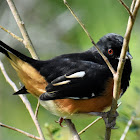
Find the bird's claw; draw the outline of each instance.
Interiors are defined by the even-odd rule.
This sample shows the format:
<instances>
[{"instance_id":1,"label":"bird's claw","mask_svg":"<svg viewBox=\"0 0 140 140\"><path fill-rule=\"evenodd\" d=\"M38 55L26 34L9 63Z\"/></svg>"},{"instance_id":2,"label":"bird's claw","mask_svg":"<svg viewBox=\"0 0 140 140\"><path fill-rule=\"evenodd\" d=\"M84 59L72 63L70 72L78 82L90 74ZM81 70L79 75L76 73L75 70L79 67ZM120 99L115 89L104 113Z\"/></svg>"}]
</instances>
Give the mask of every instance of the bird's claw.
<instances>
[{"instance_id":1,"label":"bird's claw","mask_svg":"<svg viewBox=\"0 0 140 140\"><path fill-rule=\"evenodd\" d=\"M108 121L110 120L108 120L110 116L110 111L106 112L91 112L88 114L92 115L101 116L103 119L107 128L116 129L115 127L116 123L116 119L119 115L117 111L116 110L115 114L111 115L111 118L113 118L111 122Z\"/></svg>"},{"instance_id":2,"label":"bird's claw","mask_svg":"<svg viewBox=\"0 0 140 140\"><path fill-rule=\"evenodd\" d=\"M112 121L109 121L110 114L110 110L109 112L103 112L105 113L101 116L103 119L107 128L116 129L115 127L116 123L116 119L119 115L117 111L116 110L115 114L111 115Z\"/></svg>"},{"instance_id":3,"label":"bird's claw","mask_svg":"<svg viewBox=\"0 0 140 140\"><path fill-rule=\"evenodd\" d=\"M62 127L64 127L62 124L62 123L64 119L63 117L60 117L58 121L54 121L57 123L60 123L58 124Z\"/></svg>"}]
</instances>

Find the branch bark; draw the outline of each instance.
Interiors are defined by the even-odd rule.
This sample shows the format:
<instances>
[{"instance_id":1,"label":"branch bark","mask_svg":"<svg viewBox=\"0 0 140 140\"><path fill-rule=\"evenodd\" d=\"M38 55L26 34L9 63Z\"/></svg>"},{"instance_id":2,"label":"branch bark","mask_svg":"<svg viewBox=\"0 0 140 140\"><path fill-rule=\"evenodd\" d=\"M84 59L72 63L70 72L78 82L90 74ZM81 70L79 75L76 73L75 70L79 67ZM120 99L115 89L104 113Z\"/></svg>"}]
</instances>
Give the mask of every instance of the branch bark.
<instances>
[{"instance_id":1,"label":"branch bark","mask_svg":"<svg viewBox=\"0 0 140 140\"><path fill-rule=\"evenodd\" d=\"M64 1L64 3L70 11L71 13L80 25L87 35L88 37L91 41L91 42L98 51L99 53L102 57L108 66L113 75L117 74L116 73L114 69L110 63L107 57L101 52L99 48L96 44L91 36L84 25L79 19L74 12L66 0L62 0Z\"/></svg>"},{"instance_id":2,"label":"branch bark","mask_svg":"<svg viewBox=\"0 0 140 140\"><path fill-rule=\"evenodd\" d=\"M140 6L140 0L137 0L135 6L135 7L133 11L131 10L133 17L132 19L130 15L127 26L126 31L124 38L123 45L121 53L119 62L117 70L117 72L114 76L114 82L113 97L112 104L109 116L108 121L111 122L113 118L111 117L115 114L117 107L117 102L119 98L119 91L121 83L121 79L124 66L125 63L124 62L127 50L128 50L128 46L131 34L132 29L135 21L138 10ZM111 128L106 128L105 139L106 140L110 140L111 134ZM133 7L132 5L131 7Z\"/></svg>"},{"instance_id":3,"label":"branch bark","mask_svg":"<svg viewBox=\"0 0 140 140\"><path fill-rule=\"evenodd\" d=\"M81 140L79 135L78 134L76 129L75 126L70 119L65 119L65 121L70 130L72 134L73 138L72 140Z\"/></svg>"},{"instance_id":4,"label":"branch bark","mask_svg":"<svg viewBox=\"0 0 140 140\"><path fill-rule=\"evenodd\" d=\"M91 123L78 133L80 136L82 134L93 125L98 122L98 121L102 119L102 117L99 117Z\"/></svg>"},{"instance_id":5,"label":"branch bark","mask_svg":"<svg viewBox=\"0 0 140 140\"><path fill-rule=\"evenodd\" d=\"M27 31L25 27L24 23L21 19L19 14L13 1L11 0L7 0L7 2L15 19L22 35L23 39L22 41L26 48L27 48L34 59L39 59L35 50L32 43ZM38 132L40 136L41 140L45 140L44 136L41 129L35 114L34 113L30 103L25 95L19 95L21 99L25 105L29 112L34 122ZM7 82L13 83L12 84L11 86L15 89L13 90L17 91L18 90L16 86L12 81L10 82L10 80ZM8 78L8 75L7 76Z\"/></svg>"},{"instance_id":6,"label":"branch bark","mask_svg":"<svg viewBox=\"0 0 140 140\"><path fill-rule=\"evenodd\" d=\"M0 25L0 27L1 29L9 34L14 38L23 43L23 39L13 33Z\"/></svg>"},{"instance_id":7,"label":"branch bark","mask_svg":"<svg viewBox=\"0 0 140 140\"><path fill-rule=\"evenodd\" d=\"M41 140L45 140L45 138L44 137L41 129L37 119L34 113L30 103L25 95L19 95L19 97L20 97L22 101L25 105L33 121L36 127ZM11 86L14 90L16 93L18 90L18 89L14 82L11 80L7 74L5 69L1 61L0 62L0 68L6 80Z\"/></svg>"},{"instance_id":8,"label":"branch bark","mask_svg":"<svg viewBox=\"0 0 140 140\"><path fill-rule=\"evenodd\" d=\"M22 130L18 129L14 127L12 127L8 125L6 125L0 122L0 126L13 130L25 135L33 139L40 140L42 140L40 138L29 133Z\"/></svg>"},{"instance_id":9,"label":"branch bark","mask_svg":"<svg viewBox=\"0 0 140 140\"><path fill-rule=\"evenodd\" d=\"M38 101L35 112L35 117L37 118L38 117L38 113L40 105L39 99Z\"/></svg>"},{"instance_id":10,"label":"branch bark","mask_svg":"<svg viewBox=\"0 0 140 140\"><path fill-rule=\"evenodd\" d=\"M121 0L119 0L120 2L125 8L131 17L132 19L133 17L133 16L128 6Z\"/></svg>"},{"instance_id":11,"label":"branch bark","mask_svg":"<svg viewBox=\"0 0 140 140\"><path fill-rule=\"evenodd\" d=\"M75 14L71 8L66 0L63 0L65 4L72 14L81 26L91 41L92 43L96 48L100 54L103 58L106 63L111 71L114 77L114 82L113 97L111 109L110 114L108 120L110 122L111 122L113 118L110 116L114 116L112 115L115 114L117 107L117 101L119 98L119 91L121 83L121 79L124 65L125 64L124 62L127 50L128 50L128 45L130 38L131 33L134 22L136 18L137 10L138 12L140 0L133 0L131 7L131 10L129 10L125 3L121 0L120 1L125 8L128 12L130 16L129 18L127 27L125 35L122 49L120 57L120 60L118 65L117 72L115 72L107 58L102 54L98 47L94 42L92 38L87 30L84 25ZM106 129L105 140L109 140L111 135L111 128L107 128L106 126ZM136 5L135 3L136 1Z\"/></svg>"},{"instance_id":12,"label":"branch bark","mask_svg":"<svg viewBox=\"0 0 140 140\"><path fill-rule=\"evenodd\" d=\"M66 5L71 12L82 27L90 39L92 43L96 48L107 64L114 76L114 87L113 98L114 96L112 103L111 111L109 119L110 122L112 120L111 115L115 113L117 106L117 101L119 97L118 94L120 87L121 77L124 65L124 61L127 49L128 49L128 45L132 29L133 26L135 21L136 15L140 5L140 0L133 0L133 3L137 2L136 3L134 7L134 5L132 6L134 10L135 11L131 10L132 16L129 12L130 15L126 32L124 39L123 48L121 53L120 60L118 65L117 74L115 71L108 60L101 52L98 47L94 42L94 41L88 32L85 27L82 23L77 17L72 10L68 4L66 0L64 0L65 5ZM31 54L33 58L38 59L38 58L35 51L34 50L32 43L25 28L24 23L21 19L14 4L12 0L7 0L7 1L15 19L18 25L24 39L23 44L24 42L24 44ZM69 125L71 130L77 135L77 140L78 140L79 135L76 134L76 132L77 132L75 128L70 120L65 120L68 125ZM111 129L109 128L107 128L106 131L105 139L110 139L111 131Z\"/></svg>"},{"instance_id":13,"label":"branch bark","mask_svg":"<svg viewBox=\"0 0 140 140\"><path fill-rule=\"evenodd\" d=\"M23 21L21 19L19 14L13 1L11 0L7 0L7 2L15 19L22 35L24 40L23 42L25 46L29 51L34 59L39 59L35 50L32 43L27 31L25 27L25 25Z\"/></svg>"},{"instance_id":14,"label":"branch bark","mask_svg":"<svg viewBox=\"0 0 140 140\"><path fill-rule=\"evenodd\" d=\"M122 135L120 139L121 140L125 140L126 136L126 134L127 134L129 130L131 125L133 122L135 118L133 115L130 120L128 122L123 134Z\"/></svg>"}]
</instances>

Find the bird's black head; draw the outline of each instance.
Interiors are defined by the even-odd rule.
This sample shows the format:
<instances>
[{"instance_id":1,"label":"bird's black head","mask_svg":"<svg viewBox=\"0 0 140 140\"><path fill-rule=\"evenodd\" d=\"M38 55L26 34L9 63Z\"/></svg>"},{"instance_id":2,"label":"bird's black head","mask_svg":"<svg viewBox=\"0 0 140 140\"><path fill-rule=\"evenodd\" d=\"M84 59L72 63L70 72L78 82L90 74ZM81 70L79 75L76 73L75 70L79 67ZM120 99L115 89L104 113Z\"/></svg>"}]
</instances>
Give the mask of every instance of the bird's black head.
<instances>
[{"instance_id":1,"label":"bird's black head","mask_svg":"<svg viewBox=\"0 0 140 140\"><path fill-rule=\"evenodd\" d=\"M123 43L123 37L117 34L111 33L110 33L106 35L101 38L97 43L97 45L98 45L100 49L103 53L108 59L115 59L119 58Z\"/></svg>"},{"instance_id":2,"label":"bird's black head","mask_svg":"<svg viewBox=\"0 0 140 140\"><path fill-rule=\"evenodd\" d=\"M106 35L101 38L97 43L98 46L102 52L108 59L110 63L111 63L115 70L117 70L117 68L119 60L122 47L123 43L123 37L120 35L114 33L110 33ZM126 56L126 61L123 72L122 79L121 84L122 82L121 86L123 90L124 93L127 88L129 84L130 77L132 70L131 63L130 59L132 59L132 57L129 53L129 51L128 49Z\"/></svg>"},{"instance_id":3,"label":"bird's black head","mask_svg":"<svg viewBox=\"0 0 140 140\"><path fill-rule=\"evenodd\" d=\"M111 64L117 66L116 64L117 64L119 59L123 43L123 37L120 35L114 33L110 33L106 35L101 38L97 43L98 46L102 52L109 60ZM127 61L131 61L129 59L133 58L132 57L129 53L130 52L127 52L127 56L125 57L129 60Z\"/></svg>"}]
</instances>

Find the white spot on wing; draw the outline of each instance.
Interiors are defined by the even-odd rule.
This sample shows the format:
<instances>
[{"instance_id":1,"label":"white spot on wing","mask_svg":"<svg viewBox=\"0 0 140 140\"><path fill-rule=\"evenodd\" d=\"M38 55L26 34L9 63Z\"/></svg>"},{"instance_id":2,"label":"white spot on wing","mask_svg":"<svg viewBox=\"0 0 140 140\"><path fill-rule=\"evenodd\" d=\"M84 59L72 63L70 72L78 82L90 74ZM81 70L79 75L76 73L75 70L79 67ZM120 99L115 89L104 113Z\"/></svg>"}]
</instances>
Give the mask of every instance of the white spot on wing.
<instances>
[{"instance_id":1,"label":"white spot on wing","mask_svg":"<svg viewBox=\"0 0 140 140\"><path fill-rule=\"evenodd\" d=\"M59 83L54 83L53 86L58 86L62 85L67 84L71 81L69 80L65 80L67 81L57 82Z\"/></svg>"},{"instance_id":2,"label":"white spot on wing","mask_svg":"<svg viewBox=\"0 0 140 140\"><path fill-rule=\"evenodd\" d=\"M91 96L94 97L95 95L93 92Z\"/></svg>"},{"instance_id":3,"label":"white spot on wing","mask_svg":"<svg viewBox=\"0 0 140 140\"><path fill-rule=\"evenodd\" d=\"M69 99L76 99L74 100L83 99L90 99L87 97L81 97L83 98L77 97L69 97Z\"/></svg>"},{"instance_id":4,"label":"white spot on wing","mask_svg":"<svg viewBox=\"0 0 140 140\"><path fill-rule=\"evenodd\" d=\"M77 97L68 97L69 99L73 99L77 100L81 98Z\"/></svg>"},{"instance_id":5,"label":"white spot on wing","mask_svg":"<svg viewBox=\"0 0 140 140\"><path fill-rule=\"evenodd\" d=\"M67 78L80 78L84 77L85 73L85 71L79 71L81 72L77 72L68 76L64 76Z\"/></svg>"}]
</instances>

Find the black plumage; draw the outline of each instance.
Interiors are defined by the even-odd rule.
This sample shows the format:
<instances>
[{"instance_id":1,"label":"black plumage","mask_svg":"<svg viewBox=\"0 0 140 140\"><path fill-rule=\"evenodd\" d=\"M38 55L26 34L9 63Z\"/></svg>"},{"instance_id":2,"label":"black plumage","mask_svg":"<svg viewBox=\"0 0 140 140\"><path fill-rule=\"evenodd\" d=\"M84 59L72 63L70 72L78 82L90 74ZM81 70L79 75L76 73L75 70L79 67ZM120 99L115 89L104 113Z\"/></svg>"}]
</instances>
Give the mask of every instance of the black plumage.
<instances>
[{"instance_id":1,"label":"black plumage","mask_svg":"<svg viewBox=\"0 0 140 140\"><path fill-rule=\"evenodd\" d=\"M84 99L95 98L99 96L105 96L102 94L106 87L106 83L109 79L113 78L113 76L108 67L102 58L94 47L93 47L87 51L80 53L67 54L55 57L55 58L46 61L36 60L33 59L24 55L13 49L8 46L1 41L0 42L0 52L4 53L8 58L12 59L11 55L13 55L24 62L28 63L31 66L46 80L47 84L44 90L46 91L43 94L39 95L41 100L51 100L67 98L78 99ZM122 47L123 41L123 37L119 35L112 33L110 33L101 38L97 43L97 44L100 49L108 59L116 71L120 54ZM126 62L124 67L124 71L123 71L121 88L123 92L124 93L129 85L130 77L132 69L131 67L131 63L130 59L126 59ZM24 91L29 91L25 85ZM24 93L20 91L19 93ZM28 72L28 67L27 70Z\"/></svg>"}]
</instances>

